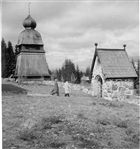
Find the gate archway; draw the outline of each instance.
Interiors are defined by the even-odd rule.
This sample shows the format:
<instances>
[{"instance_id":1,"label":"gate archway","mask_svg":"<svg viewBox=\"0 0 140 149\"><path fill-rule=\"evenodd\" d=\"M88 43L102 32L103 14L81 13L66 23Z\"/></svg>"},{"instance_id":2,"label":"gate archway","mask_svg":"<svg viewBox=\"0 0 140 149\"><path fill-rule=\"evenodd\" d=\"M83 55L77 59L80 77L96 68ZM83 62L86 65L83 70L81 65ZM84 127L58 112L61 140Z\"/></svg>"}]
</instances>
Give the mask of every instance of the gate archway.
<instances>
[{"instance_id":1,"label":"gate archway","mask_svg":"<svg viewBox=\"0 0 140 149\"><path fill-rule=\"evenodd\" d=\"M96 94L98 97L102 97L102 87L103 81L100 75L98 75L95 77L96 87Z\"/></svg>"}]
</instances>

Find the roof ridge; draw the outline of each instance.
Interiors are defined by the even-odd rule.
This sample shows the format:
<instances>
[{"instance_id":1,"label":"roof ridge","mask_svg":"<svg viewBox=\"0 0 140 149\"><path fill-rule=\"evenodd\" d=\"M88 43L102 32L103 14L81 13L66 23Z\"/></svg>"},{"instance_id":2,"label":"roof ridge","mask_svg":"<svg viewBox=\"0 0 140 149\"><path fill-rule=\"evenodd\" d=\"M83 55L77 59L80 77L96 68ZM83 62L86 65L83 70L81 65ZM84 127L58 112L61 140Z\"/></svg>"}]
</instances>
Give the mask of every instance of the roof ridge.
<instances>
[{"instance_id":1,"label":"roof ridge","mask_svg":"<svg viewBox=\"0 0 140 149\"><path fill-rule=\"evenodd\" d=\"M97 50L102 50L111 51L115 50L113 51L125 51L125 49L118 49L106 48L97 48Z\"/></svg>"}]
</instances>

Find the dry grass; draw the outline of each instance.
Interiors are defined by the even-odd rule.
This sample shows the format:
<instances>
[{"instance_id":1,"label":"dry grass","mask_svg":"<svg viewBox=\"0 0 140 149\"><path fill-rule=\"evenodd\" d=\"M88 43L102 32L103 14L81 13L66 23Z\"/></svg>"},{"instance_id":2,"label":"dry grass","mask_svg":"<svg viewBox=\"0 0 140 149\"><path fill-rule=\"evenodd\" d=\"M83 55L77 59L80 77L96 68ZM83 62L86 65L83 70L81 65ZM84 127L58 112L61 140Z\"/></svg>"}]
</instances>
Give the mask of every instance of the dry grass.
<instances>
[{"instance_id":1,"label":"dry grass","mask_svg":"<svg viewBox=\"0 0 140 149\"><path fill-rule=\"evenodd\" d=\"M60 87L60 97L55 96L41 97L30 97L24 94L13 95L7 96L8 95L3 96L2 100L3 127L3 149L7 149L11 148L16 149L52 149L56 148L67 149L75 148L80 149L123 149L138 149L139 147L139 107L135 105L131 105L126 103L113 102L95 98L85 94L78 91L72 91L71 96L68 98L64 97L64 90ZM33 92L44 93L49 94L52 88L51 86L31 85L24 85L23 88L31 90Z\"/></svg>"}]
</instances>

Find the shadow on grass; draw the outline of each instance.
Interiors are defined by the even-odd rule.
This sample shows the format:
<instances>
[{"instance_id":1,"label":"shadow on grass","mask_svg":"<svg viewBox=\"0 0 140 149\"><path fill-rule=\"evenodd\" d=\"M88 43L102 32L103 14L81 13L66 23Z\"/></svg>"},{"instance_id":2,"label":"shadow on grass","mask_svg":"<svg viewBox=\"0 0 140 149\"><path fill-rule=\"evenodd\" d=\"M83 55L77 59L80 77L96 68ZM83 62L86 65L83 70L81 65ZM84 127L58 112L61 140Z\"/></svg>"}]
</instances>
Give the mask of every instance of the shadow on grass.
<instances>
[{"instance_id":1,"label":"shadow on grass","mask_svg":"<svg viewBox=\"0 0 140 149\"><path fill-rule=\"evenodd\" d=\"M3 94L7 93L20 94L27 94L27 90L20 87L14 86L16 85L8 84L2 84L2 92Z\"/></svg>"}]
</instances>

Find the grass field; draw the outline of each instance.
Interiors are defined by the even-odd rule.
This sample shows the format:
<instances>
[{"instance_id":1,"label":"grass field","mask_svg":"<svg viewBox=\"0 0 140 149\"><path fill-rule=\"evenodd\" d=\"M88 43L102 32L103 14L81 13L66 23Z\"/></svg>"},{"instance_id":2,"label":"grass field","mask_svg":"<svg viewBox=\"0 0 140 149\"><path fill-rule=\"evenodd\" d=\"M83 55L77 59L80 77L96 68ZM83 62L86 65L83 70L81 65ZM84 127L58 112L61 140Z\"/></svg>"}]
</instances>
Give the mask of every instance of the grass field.
<instances>
[{"instance_id":1,"label":"grass field","mask_svg":"<svg viewBox=\"0 0 140 149\"><path fill-rule=\"evenodd\" d=\"M60 87L60 96L50 96L49 94L52 89L52 86L34 85L23 85L18 87L20 87L33 93L39 93L48 95L49 96L28 96L25 92L8 94L7 92L3 92L2 102L3 128L3 149L60 149L58 148L65 149L139 149L139 141L140 137L139 126L139 106L120 102L107 101L102 99L98 99L91 96L83 93L79 91L72 91L71 96L69 97L64 97L64 90Z\"/></svg>"}]
</instances>

